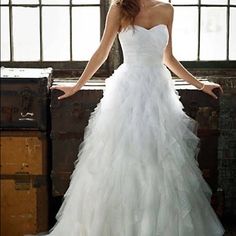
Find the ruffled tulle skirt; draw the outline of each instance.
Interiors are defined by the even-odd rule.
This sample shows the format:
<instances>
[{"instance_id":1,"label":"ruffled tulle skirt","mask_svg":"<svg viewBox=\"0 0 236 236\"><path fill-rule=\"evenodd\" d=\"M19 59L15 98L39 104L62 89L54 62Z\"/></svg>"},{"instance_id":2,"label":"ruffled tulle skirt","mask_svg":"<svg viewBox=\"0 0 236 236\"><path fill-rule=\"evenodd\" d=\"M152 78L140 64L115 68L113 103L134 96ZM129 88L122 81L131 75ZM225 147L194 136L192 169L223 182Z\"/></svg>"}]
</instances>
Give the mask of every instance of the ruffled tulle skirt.
<instances>
[{"instance_id":1,"label":"ruffled tulle skirt","mask_svg":"<svg viewBox=\"0 0 236 236\"><path fill-rule=\"evenodd\" d=\"M200 146L200 140L197 136L197 122L185 114L170 73L164 65L147 66L131 65L122 64L106 81L106 85L102 98L95 109L91 114L88 125L85 130L84 140L79 147L78 158L75 162L75 169L71 176L69 188L65 194L61 207L56 216L57 222L48 232L39 235L62 236L216 236L223 235L224 230L221 224L210 205L211 189L203 178L196 159Z\"/></svg>"}]
</instances>

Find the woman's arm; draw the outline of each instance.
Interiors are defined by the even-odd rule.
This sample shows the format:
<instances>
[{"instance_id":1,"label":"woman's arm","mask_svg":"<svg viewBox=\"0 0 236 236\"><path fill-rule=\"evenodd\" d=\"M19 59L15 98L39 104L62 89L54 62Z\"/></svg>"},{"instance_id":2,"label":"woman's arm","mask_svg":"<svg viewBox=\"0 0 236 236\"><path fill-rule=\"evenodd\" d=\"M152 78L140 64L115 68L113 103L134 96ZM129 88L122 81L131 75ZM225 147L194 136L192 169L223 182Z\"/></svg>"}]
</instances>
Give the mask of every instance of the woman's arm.
<instances>
[{"instance_id":1,"label":"woman's arm","mask_svg":"<svg viewBox=\"0 0 236 236\"><path fill-rule=\"evenodd\" d=\"M164 63L168 68L180 78L183 79L192 85L215 98L217 98L217 96L211 91L215 88L220 88L220 89L223 94L223 91L220 85L215 83L209 84L205 84L196 79L180 62L175 58L172 52L172 27L174 15L174 9L172 5L168 4L167 6L168 22L169 40L164 52L164 58L163 56Z\"/></svg>"},{"instance_id":2,"label":"woman's arm","mask_svg":"<svg viewBox=\"0 0 236 236\"><path fill-rule=\"evenodd\" d=\"M105 27L101 41L99 46L92 56L88 63L87 64L82 74L77 82L73 87L63 86L52 86L51 89L59 89L63 91L64 93L63 95L58 97L58 99L60 99L71 96L72 95L81 89L86 82L86 81L90 79L105 61L107 58L118 32L120 23L119 18L119 10L118 6L114 5L111 5L106 17L106 20Z\"/></svg>"}]
</instances>

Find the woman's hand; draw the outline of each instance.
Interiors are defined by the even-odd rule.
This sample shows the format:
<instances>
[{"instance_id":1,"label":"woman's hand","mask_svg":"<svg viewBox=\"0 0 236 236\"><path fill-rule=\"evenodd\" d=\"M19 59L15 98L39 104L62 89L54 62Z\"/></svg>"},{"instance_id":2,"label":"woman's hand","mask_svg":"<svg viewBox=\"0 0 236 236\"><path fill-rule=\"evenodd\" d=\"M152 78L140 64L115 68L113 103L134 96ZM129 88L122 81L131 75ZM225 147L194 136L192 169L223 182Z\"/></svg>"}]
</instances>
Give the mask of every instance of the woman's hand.
<instances>
[{"instance_id":1,"label":"woman's hand","mask_svg":"<svg viewBox=\"0 0 236 236\"><path fill-rule=\"evenodd\" d=\"M216 99L218 98L214 92L212 90L216 88L220 89L221 94L223 94L223 90L221 86L222 85L220 85L216 83L213 83L209 84L204 84L203 87L204 85L203 89L201 89L202 91L208 94L214 98Z\"/></svg>"},{"instance_id":2,"label":"woman's hand","mask_svg":"<svg viewBox=\"0 0 236 236\"><path fill-rule=\"evenodd\" d=\"M51 89L56 89L60 90L64 92L64 94L58 97L58 99L62 99L68 97L69 97L76 93L77 91L75 90L75 86L69 85L64 86L60 85L61 86L56 85L55 86L51 86L50 89L53 90Z\"/></svg>"}]
</instances>

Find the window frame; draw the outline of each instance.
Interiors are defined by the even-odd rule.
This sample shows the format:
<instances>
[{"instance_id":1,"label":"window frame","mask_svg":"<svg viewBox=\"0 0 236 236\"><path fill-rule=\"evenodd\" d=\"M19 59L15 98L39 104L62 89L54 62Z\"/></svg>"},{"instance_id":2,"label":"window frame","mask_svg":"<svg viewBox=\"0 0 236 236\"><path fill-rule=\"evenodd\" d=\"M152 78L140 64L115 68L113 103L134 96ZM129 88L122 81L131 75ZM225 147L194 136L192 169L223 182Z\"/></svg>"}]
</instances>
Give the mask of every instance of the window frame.
<instances>
[{"instance_id":1,"label":"window frame","mask_svg":"<svg viewBox=\"0 0 236 236\"><path fill-rule=\"evenodd\" d=\"M76 61L72 60L72 7L100 7L100 40L104 30L105 23L105 19L107 11L108 10L106 4L103 0L100 0L100 4L72 4L72 0L69 0L69 4L43 4L42 0L38 0L38 4L13 4L11 0L9 0L9 4L0 4L1 7L9 7L9 17L10 51L10 61L2 61L0 65L7 67L26 67L24 68L31 67L37 68L46 67L52 67L55 73L60 72L63 74L68 75L76 76L80 75L83 71L88 61ZM69 25L70 23L70 60L64 61L46 61L42 60L43 56L43 50L42 43L43 45L42 32L42 7L69 7L70 15L69 13L70 20ZM13 53L13 15L12 10L13 12L13 7L20 7L39 8L39 18L40 40L40 61L13 61L14 56ZM107 60L98 70L95 75L98 76L103 76L108 74L109 70L109 61Z\"/></svg>"},{"instance_id":2,"label":"window frame","mask_svg":"<svg viewBox=\"0 0 236 236\"><path fill-rule=\"evenodd\" d=\"M198 60L200 56L200 40L201 7L227 7L227 50L227 59L221 61L217 60L213 61L200 60L190 61L180 61L186 68L192 70L196 70L200 74L201 70L205 70L214 71L214 73L218 70L222 71L222 69L236 69L236 60L229 60L229 38L230 16L230 7L236 7L234 4L230 4L230 0L228 0L227 4L202 4L200 0L198 0L198 4L173 4L174 7L198 7ZM88 62L89 61L41 61L7 61L1 62L2 66L9 67L52 67L54 70L54 75L59 76L65 77L70 76L75 77L80 76ZM122 62L122 50L118 38L117 38L106 61L99 69L95 74L94 77L106 77L110 75L114 69L118 67ZM100 0L100 14L101 18L100 23L100 38L102 36L105 24L105 19L109 8L110 2L109 0ZM39 0L39 4L32 5L32 7L38 6L41 8L40 13L41 15L42 13L42 7L50 5L53 6L65 6L65 4L51 5L53 4L41 4L41 7L39 5L43 1ZM97 5L99 4L73 4L73 6L90 6ZM10 28L12 28L12 18L9 11L9 18ZM28 5L26 4L11 4L11 12L13 6L18 5L16 6ZM1 6L9 6L12 0L9 0L9 4L1 4ZM10 37L11 44L12 46L12 37ZM40 37L42 37L42 34L40 30ZM171 3L173 0L167 0ZM40 16L42 21L42 15ZM42 26L40 26L40 27L42 31ZM69 1L72 3L72 0Z\"/></svg>"},{"instance_id":3,"label":"window frame","mask_svg":"<svg viewBox=\"0 0 236 236\"><path fill-rule=\"evenodd\" d=\"M198 0L198 4L173 4L174 8L179 7L197 7L198 9L198 33L197 60L189 61L184 61L180 60L181 63L187 68L195 68L199 69L204 68L212 69L221 68L236 68L236 60L229 60L229 41L230 21L230 9L235 7L236 9L236 5L230 3L230 0L227 0L227 4L203 4L202 5L201 0ZM226 35L226 60L200 60L201 34L201 9L204 7L223 7L227 9L226 11L227 13L226 18L227 16L226 23L226 30L227 28ZM169 0L170 4L173 0Z\"/></svg>"}]
</instances>

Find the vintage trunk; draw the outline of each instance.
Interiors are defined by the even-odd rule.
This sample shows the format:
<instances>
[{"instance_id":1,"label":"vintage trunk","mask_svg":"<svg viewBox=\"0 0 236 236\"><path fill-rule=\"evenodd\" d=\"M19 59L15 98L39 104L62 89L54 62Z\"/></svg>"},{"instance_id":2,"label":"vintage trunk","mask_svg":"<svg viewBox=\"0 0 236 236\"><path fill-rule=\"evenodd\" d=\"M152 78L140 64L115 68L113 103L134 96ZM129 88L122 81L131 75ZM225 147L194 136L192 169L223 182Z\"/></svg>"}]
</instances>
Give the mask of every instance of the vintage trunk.
<instances>
[{"instance_id":1,"label":"vintage trunk","mask_svg":"<svg viewBox=\"0 0 236 236\"><path fill-rule=\"evenodd\" d=\"M24 234L32 234L48 230L48 185L49 181L48 168L47 141L47 137L45 132L37 131L1 131L1 173L0 177L1 187L1 216L0 220L1 228L1 236L21 236Z\"/></svg>"},{"instance_id":2,"label":"vintage trunk","mask_svg":"<svg viewBox=\"0 0 236 236\"><path fill-rule=\"evenodd\" d=\"M57 90L51 92L51 106L52 128L51 134L52 144L52 170L51 174L53 187L53 195L58 196L63 195L69 186L70 176L74 168L74 162L77 158L78 148L83 139L84 129L87 124L91 112L96 106L102 97L103 96L104 84L100 83L91 82L86 84L80 91L71 97L64 100L58 100L57 97L63 93ZM217 145L219 132L218 129L218 123L219 101L198 90L194 87L181 80L175 81L177 91L179 92L181 102L183 103L185 112L190 116L199 122L198 136L201 138L201 150L198 157L199 164L205 178L214 191L217 186ZM65 82L74 83L76 81L65 81L59 80L54 82L54 84L64 84Z\"/></svg>"},{"instance_id":3,"label":"vintage trunk","mask_svg":"<svg viewBox=\"0 0 236 236\"><path fill-rule=\"evenodd\" d=\"M79 92L64 100L58 100L57 97L63 93L58 90L51 90L51 102L50 106L52 123L51 137L52 147L52 169L51 176L53 185L52 186L52 190L53 196L58 196L63 195L68 187L71 174L74 168L74 162L77 158L78 148L79 144L83 141L84 129L88 123L88 121L90 114L94 109L102 97L104 86L100 83L89 81ZM76 80L54 80L53 85L73 84Z\"/></svg>"},{"instance_id":4,"label":"vintage trunk","mask_svg":"<svg viewBox=\"0 0 236 236\"><path fill-rule=\"evenodd\" d=\"M217 162L218 156L217 152L218 144L218 140L220 132L218 127L219 117L219 99L215 99L199 90L190 85L185 82L178 80L176 83L176 88L178 91L180 99L184 106L184 111L191 117L197 121L199 125L198 130L198 136L201 140L200 147L201 148L198 157L199 166L202 171L203 175L205 179L211 187L214 192L216 192L218 184L218 175L217 168L218 164ZM215 89L214 91L218 97L219 95L219 90ZM209 81L204 80L205 84Z\"/></svg>"},{"instance_id":5,"label":"vintage trunk","mask_svg":"<svg viewBox=\"0 0 236 236\"><path fill-rule=\"evenodd\" d=\"M40 130L45 131L48 125L49 103L49 89L51 82L52 68L39 69L35 68L31 69L27 68L9 68L1 67L1 130L8 130L23 129Z\"/></svg>"}]
</instances>

